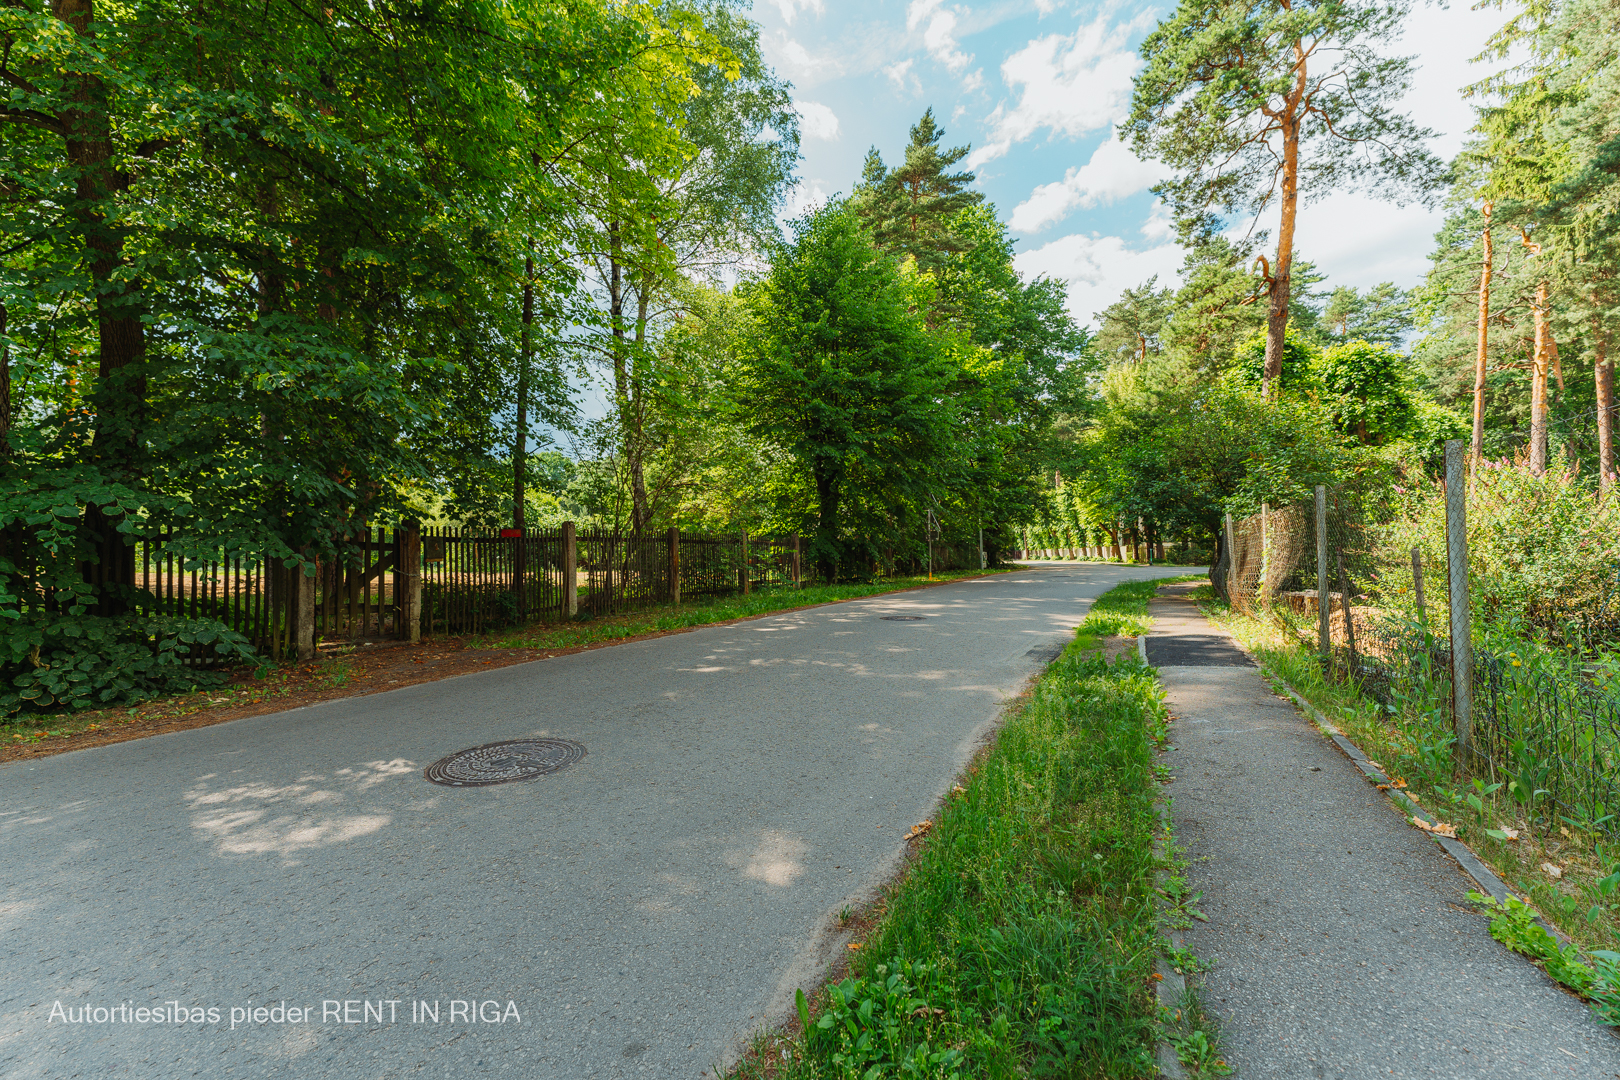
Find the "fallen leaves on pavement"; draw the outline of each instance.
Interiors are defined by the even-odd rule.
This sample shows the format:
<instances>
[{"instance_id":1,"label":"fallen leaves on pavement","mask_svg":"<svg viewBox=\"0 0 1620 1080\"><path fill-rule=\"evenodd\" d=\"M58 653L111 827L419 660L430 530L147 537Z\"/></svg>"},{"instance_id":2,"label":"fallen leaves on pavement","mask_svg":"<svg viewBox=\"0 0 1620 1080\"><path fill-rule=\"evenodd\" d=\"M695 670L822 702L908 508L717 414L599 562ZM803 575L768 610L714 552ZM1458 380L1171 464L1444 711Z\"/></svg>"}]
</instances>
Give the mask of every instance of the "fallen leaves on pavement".
<instances>
[{"instance_id":1,"label":"fallen leaves on pavement","mask_svg":"<svg viewBox=\"0 0 1620 1080\"><path fill-rule=\"evenodd\" d=\"M1412 824L1432 834L1454 838L1458 835L1455 826L1447 823L1441 822L1432 825L1421 818L1415 816L1410 819Z\"/></svg>"}]
</instances>

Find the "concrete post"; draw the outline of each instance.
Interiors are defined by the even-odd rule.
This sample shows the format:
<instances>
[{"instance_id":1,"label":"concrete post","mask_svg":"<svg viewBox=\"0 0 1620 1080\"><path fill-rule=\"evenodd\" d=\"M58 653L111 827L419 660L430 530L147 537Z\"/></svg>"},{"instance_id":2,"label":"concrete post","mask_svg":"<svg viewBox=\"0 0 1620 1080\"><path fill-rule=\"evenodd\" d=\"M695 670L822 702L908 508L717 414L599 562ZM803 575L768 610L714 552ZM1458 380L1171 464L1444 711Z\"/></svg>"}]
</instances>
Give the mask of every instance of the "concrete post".
<instances>
[{"instance_id":1,"label":"concrete post","mask_svg":"<svg viewBox=\"0 0 1620 1080\"><path fill-rule=\"evenodd\" d=\"M1331 615L1330 582L1328 571L1327 503L1325 485L1317 485L1315 489L1315 521L1316 543L1318 623L1318 644L1319 652L1324 663L1331 659L1330 619Z\"/></svg>"},{"instance_id":2,"label":"concrete post","mask_svg":"<svg viewBox=\"0 0 1620 1080\"><path fill-rule=\"evenodd\" d=\"M1472 655L1468 584L1468 550L1466 530L1466 484L1464 443L1460 440L1448 440L1445 445L1448 572L1454 731L1454 763L1460 775L1471 759L1472 725Z\"/></svg>"},{"instance_id":3,"label":"concrete post","mask_svg":"<svg viewBox=\"0 0 1620 1080\"><path fill-rule=\"evenodd\" d=\"M793 538L792 572L795 589L802 588L802 537L796 533Z\"/></svg>"},{"instance_id":4,"label":"concrete post","mask_svg":"<svg viewBox=\"0 0 1620 1080\"><path fill-rule=\"evenodd\" d=\"M1237 565L1235 547L1233 522L1231 514L1227 513L1224 517L1225 540L1228 554L1227 591L1229 601L1234 600L1236 595L1235 589Z\"/></svg>"},{"instance_id":5,"label":"concrete post","mask_svg":"<svg viewBox=\"0 0 1620 1080\"><path fill-rule=\"evenodd\" d=\"M569 521L563 523L562 555L563 605L564 614L569 617L577 615L578 608L577 587L577 551L575 522Z\"/></svg>"},{"instance_id":6,"label":"concrete post","mask_svg":"<svg viewBox=\"0 0 1620 1080\"><path fill-rule=\"evenodd\" d=\"M679 605L681 600L679 552L679 532L677 527L671 526L667 533L668 574L669 579L668 598L671 605Z\"/></svg>"}]
</instances>

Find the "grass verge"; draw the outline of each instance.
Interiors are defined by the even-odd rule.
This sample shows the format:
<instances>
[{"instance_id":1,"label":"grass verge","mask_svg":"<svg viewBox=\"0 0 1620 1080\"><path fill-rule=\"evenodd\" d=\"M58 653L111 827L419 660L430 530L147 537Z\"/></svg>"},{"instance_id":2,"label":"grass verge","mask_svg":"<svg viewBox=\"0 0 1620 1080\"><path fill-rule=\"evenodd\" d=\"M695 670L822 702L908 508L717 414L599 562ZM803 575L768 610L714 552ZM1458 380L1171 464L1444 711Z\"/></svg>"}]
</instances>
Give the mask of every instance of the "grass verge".
<instances>
[{"instance_id":1,"label":"grass verge","mask_svg":"<svg viewBox=\"0 0 1620 1080\"><path fill-rule=\"evenodd\" d=\"M536 625L508 631L493 632L468 645L490 648L568 649L647 634L666 632L827 603L918 588L932 584L1007 572L1017 567L937 573L932 579L920 576L888 578L865 584L810 585L800 589L775 588L753 592L745 596L726 596L678 605L669 605L589 621Z\"/></svg>"},{"instance_id":2,"label":"grass verge","mask_svg":"<svg viewBox=\"0 0 1620 1080\"><path fill-rule=\"evenodd\" d=\"M1099 600L1065 653L1053 662L972 772L950 797L906 874L890 888L864 941L856 942L847 977L800 1001L797 1036L762 1040L733 1076L853 1080L880 1077L1144 1077L1156 1075L1153 1052L1161 1029L1151 976L1161 946L1155 895L1155 745L1164 739L1166 715L1156 677L1132 654L1107 663L1088 647L1095 639L1145 626L1147 599L1158 582L1121 585Z\"/></svg>"},{"instance_id":3,"label":"grass verge","mask_svg":"<svg viewBox=\"0 0 1620 1080\"><path fill-rule=\"evenodd\" d=\"M1432 718L1400 716L1361 693L1353 683L1326 676L1315 655L1286 627L1236 613L1206 594L1200 601L1211 620L1224 627L1271 672L1318 708L1429 812L1456 829L1458 836L1511 887L1585 952L1620 950L1620 850L1609 837L1564 825L1532 828L1519 806L1489 777L1454 778L1449 743L1437 735Z\"/></svg>"}]
</instances>

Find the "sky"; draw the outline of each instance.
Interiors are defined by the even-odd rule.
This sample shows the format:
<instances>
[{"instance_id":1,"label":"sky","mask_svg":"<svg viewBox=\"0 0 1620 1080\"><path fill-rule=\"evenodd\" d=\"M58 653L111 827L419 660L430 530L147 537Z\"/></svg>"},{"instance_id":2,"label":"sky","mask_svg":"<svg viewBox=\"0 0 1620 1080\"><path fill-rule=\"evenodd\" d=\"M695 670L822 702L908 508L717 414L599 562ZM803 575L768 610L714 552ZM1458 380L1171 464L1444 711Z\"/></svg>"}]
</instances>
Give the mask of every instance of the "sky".
<instances>
[{"instance_id":1,"label":"sky","mask_svg":"<svg viewBox=\"0 0 1620 1080\"><path fill-rule=\"evenodd\" d=\"M971 5L938 0L754 0L765 57L790 84L801 119L802 159L789 213L853 187L869 147L876 146L891 166L902 160L910 126L932 105L948 146L971 145L967 163L1017 241L1017 267L1028 276L1046 275L1066 282L1071 314L1085 325L1124 290L1157 275L1160 285L1173 284L1183 256L1150 189L1163 167L1136 159L1114 132L1128 109L1140 42L1171 6L1069 3L1058 0L1009 0ZM1295 249L1329 276L1325 286L1416 285L1422 279L1441 216L1418 205L1397 206L1352 193L1337 193L1300 209ZM1405 109L1437 134L1430 149L1448 160L1460 147L1474 114L1459 88L1488 74L1485 66L1469 62L1505 17L1501 11L1474 12L1461 5L1414 7L1398 52L1413 57L1418 69Z\"/></svg>"}]
</instances>

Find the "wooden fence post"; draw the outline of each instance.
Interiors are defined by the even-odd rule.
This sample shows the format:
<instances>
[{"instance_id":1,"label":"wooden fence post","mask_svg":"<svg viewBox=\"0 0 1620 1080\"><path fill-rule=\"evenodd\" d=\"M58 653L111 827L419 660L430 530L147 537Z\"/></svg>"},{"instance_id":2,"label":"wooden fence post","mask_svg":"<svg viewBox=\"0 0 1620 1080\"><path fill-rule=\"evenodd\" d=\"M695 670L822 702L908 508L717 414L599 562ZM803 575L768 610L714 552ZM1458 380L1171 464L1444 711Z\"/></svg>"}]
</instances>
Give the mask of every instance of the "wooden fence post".
<instances>
[{"instance_id":1,"label":"wooden fence post","mask_svg":"<svg viewBox=\"0 0 1620 1080\"><path fill-rule=\"evenodd\" d=\"M793 537L792 570L794 589L802 588L802 543L800 535L796 534Z\"/></svg>"},{"instance_id":2,"label":"wooden fence post","mask_svg":"<svg viewBox=\"0 0 1620 1080\"><path fill-rule=\"evenodd\" d=\"M1448 440L1445 444L1449 604L1454 728L1454 764L1460 776L1471 760L1472 676L1473 672L1468 584L1468 550L1466 530L1466 486L1464 448L1461 440Z\"/></svg>"},{"instance_id":3,"label":"wooden fence post","mask_svg":"<svg viewBox=\"0 0 1620 1080\"><path fill-rule=\"evenodd\" d=\"M563 601L564 614L569 617L577 616L577 552L575 522L568 521L563 523L562 555Z\"/></svg>"},{"instance_id":4,"label":"wooden fence post","mask_svg":"<svg viewBox=\"0 0 1620 1080\"><path fill-rule=\"evenodd\" d=\"M1329 598L1330 584L1327 566L1328 555L1326 487L1318 484L1315 489L1315 519L1317 570L1318 634L1319 653L1325 663L1331 658L1331 636L1330 629L1331 607Z\"/></svg>"},{"instance_id":5,"label":"wooden fence post","mask_svg":"<svg viewBox=\"0 0 1620 1080\"><path fill-rule=\"evenodd\" d=\"M416 644L421 638L421 599L422 595L420 523L413 519L405 522L396 534L397 562L395 577L395 605L397 616L396 638Z\"/></svg>"},{"instance_id":6,"label":"wooden fence post","mask_svg":"<svg viewBox=\"0 0 1620 1080\"><path fill-rule=\"evenodd\" d=\"M668 556L669 594L669 602L673 605L679 605L681 600L679 547L679 529L672 525L668 530L667 537Z\"/></svg>"}]
</instances>

